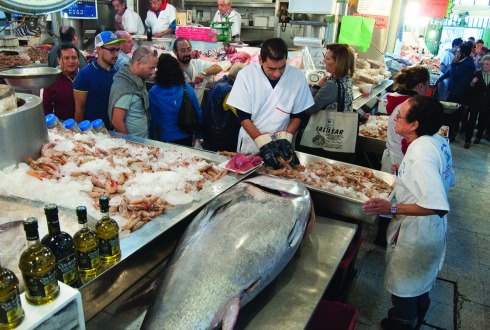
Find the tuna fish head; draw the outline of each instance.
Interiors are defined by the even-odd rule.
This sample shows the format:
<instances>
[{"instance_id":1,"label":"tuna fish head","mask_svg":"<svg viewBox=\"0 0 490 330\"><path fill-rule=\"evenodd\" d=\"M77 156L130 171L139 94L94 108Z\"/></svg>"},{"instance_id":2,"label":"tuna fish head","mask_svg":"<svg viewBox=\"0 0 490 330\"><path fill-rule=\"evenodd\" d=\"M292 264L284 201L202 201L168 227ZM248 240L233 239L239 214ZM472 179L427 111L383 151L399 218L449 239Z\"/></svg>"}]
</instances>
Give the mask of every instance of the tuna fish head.
<instances>
[{"instance_id":1,"label":"tuna fish head","mask_svg":"<svg viewBox=\"0 0 490 330\"><path fill-rule=\"evenodd\" d=\"M148 329L210 329L222 324L224 328L233 328L240 307L245 305L273 280L292 258L299 245L311 212L309 192L303 185L295 181L268 176L258 176L239 183L214 199L199 213L189 226L170 260L164 270L162 282L158 289L155 302L148 310L141 328Z\"/></svg>"}]
</instances>

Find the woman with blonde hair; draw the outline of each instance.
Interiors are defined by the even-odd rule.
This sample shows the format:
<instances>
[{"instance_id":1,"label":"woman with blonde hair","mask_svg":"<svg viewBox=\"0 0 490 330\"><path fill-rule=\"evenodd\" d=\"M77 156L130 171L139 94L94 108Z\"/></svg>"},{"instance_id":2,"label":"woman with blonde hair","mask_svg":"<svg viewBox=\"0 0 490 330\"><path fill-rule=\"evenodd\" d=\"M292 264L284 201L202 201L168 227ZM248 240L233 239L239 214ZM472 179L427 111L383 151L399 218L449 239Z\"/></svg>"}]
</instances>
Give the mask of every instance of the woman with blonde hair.
<instances>
[{"instance_id":1,"label":"woman with blonde hair","mask_svg":"<svg viewBox=\"0 0 490 330\"><path fill-rule=\"evenodd\" d=\"M311 91L314 97L314 104L304 112L310 116L322 111L353 112L352 77L355 71L355 54L353 48L346 44L338 44L336 43L327 45L327 51L324 60L326 70L330 75L321 79L312 87ZM315 142L319 147L315 148L304 146L302 142L297 146L297 150L320 156L349 162L353 162L355 155L354 153L331 152L324 150L320 144ZM315 115L304 121L304 125L308 131L309 121L315 120ZM329 143L324 139L320 138L325 145ZM324 123L318 123L319 126L325 126ZM301 141L301 137L298 137L297 141ZM358 134L356 132L351 134Z\"/></svg>"}]
</instances>

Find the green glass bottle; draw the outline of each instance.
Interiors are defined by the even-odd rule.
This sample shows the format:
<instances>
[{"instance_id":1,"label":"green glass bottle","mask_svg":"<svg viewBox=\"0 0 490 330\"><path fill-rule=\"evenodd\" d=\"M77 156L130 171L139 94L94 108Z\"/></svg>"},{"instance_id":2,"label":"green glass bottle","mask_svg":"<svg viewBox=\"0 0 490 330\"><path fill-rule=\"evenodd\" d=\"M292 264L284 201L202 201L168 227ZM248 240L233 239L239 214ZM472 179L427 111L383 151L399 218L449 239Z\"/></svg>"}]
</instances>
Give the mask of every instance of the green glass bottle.
<instances>
[{"instance_id":1,"label":"green glass bottle","mask_svg":"<svg viewBox=\"0 0 490 330\"><path fill-rule=\"evenodd\" d=\"M32 217L24 220L24 229L26 233L28 247L21 255L19 263L19 269L21 270L25 289L25 297L27 301L35 305L40 305L49 303L58 297L60 290L56 276L56 260L54 255L51 250L40 243L38 231L38 222L36 218Z\"/></svg>"},{"instance_id":2,"label":"green glass bottle","mask_svg":"<svg viewBox=\"0 0 490 330\"><path fill-rule=\"evenodd\" d=\"M57 274L57 279L66 284L78 288L81 284L76 261L74 243L72 237L67 233L60 230L60 227L58 213L58 207L54 204L47 204L44 208L48 226L48 234L42 238L41 243L52 251L56 258Z\"/></svg>"},{"instance_id":3,"label":"green glass bottle","mask_svg":"<svg viewBox=\"0 0 490 330\"><path fill-rule=\"evenodd\" d=\"M0 329L12 329L22 322L24 318L24 311L21 304L19 288L19 282L15 274L11 270L4 268L0 265Z\"/></svg>"},{"instance_id":4,"label":"green glass bottle","mask_svg":"<svg viewBox=\"0 0 490 330\"><path fill-rule=\"evenodd\" d=\"M76 212L80 229L74 236L74 242L78 267L80 274L89 276L96 275L97 271L101 264L101 261L99 251L99 241L96 233L88 227L87 220L87 211L85 206L80 206L76 208Z\"/></svg>"},{"instance_id":5,"label":"green glass bottle","mask_svg":"<svg viewBox=\"0 0 490 330\"><path fill-rule=\"evenodd\" d=\"M103 263L113 263L120 260L121 256L119 237L119 227L116 221L110 218L109 213L109 199L106 195L99 198L99 203L101 215L101 219L97 221L95 228L99 241L99 246L100 256Z\"/></svg>"}]
</instances>

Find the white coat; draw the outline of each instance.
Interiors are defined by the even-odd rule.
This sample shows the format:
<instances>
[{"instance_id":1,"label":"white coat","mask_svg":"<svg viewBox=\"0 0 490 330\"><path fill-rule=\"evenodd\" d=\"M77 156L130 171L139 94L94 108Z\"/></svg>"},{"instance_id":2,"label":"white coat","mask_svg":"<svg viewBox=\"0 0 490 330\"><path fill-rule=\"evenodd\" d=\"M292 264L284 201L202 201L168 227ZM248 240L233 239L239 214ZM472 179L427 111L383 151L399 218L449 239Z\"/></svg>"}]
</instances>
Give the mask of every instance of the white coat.
<instances>
[{"instance_id":1,"label":"white coat","mask_svg":"<svg viewBox=\"0 0 490 330\"><path fill-rule=\"evenodd\" d=\"M387 140L386 145L387 149L384 150L382 158L382 165L381 169L383 172L392 173L391 165L396 164L400 164L404 156L401 148L402 142L403 137L395 132L395 127L396 123L395 119L400 110L403 103L400 103L393 111L390 115L388 120L387 133ZM399 95L403 97L407 97L405 95L401 95L397 93L393 93L392 96L396 96Z\"/></svg>"},{"instance_id":2,"label":"white coat","mask_svg":"<svg viewBox=\"0 0 490 330\"><path fill-rule=\"evenodd\" d=\"M131 34L135 34L142 35L145 33L145 29L141 18L138 13L135 12L129 8L126 8L123 15L122 16L122 26L123 30ZM120 17L117 13L115 16L116 20Z\"/></svg>"},{"instance_id":3,"label":"white coat","mask_svg":"<svg viewBox=\"0 0 490 330\"><path fill-rule=\"evenodd\" d=\"M273 89L267 77L264 73L259 63L253 63L241 70L238 74L227 101L228 105L245 112L251 114L251 120L261 133L266 133L273 134L286 128L290 120L290 115L300 113L314 104L314 100L311 93L305 76L301 71L294 67L287 65L284 73ZM242 127L239 133L237 151L246 154L258 154L259 150L252 139Z\"/></svg>"},{"instance_id":4,"label":"white coat","mask_svg":"<svg viewBox=\"0 0 490 330\"><path fill-rule=\"evenodd\" d=\"M390 223L387 234L388 246L386 253L387 268L385 274L385 287L391 293L400 297L414 297L430 291L435 281L444 259L447 233L447 215L441 218L437 215L425 216L403 216L395 215ZM455 177L452 167L452 155L447 141L437 134L433 136L423 136L418 138L411 143L400 166L397 178L396 192L396 198L399 204L415 204L428 209L449 211L448 194L449 187L455 184Z\"/></svg>"},{"instance_id":5,"label":"white coat","mask_svg":"<svg viewBox=\"0 0 490 330\"><path fill-rule=\"evenodd\" d=\"M152 28L152 33L160 33L168 29L170 24L176 19L176 8L170 4L167 3L166 7L164 11L160 11L160 12L157 18L156 13L150 10L147 12L147 16L145 22L147 26Z\"/></svg>"}]
</instances>

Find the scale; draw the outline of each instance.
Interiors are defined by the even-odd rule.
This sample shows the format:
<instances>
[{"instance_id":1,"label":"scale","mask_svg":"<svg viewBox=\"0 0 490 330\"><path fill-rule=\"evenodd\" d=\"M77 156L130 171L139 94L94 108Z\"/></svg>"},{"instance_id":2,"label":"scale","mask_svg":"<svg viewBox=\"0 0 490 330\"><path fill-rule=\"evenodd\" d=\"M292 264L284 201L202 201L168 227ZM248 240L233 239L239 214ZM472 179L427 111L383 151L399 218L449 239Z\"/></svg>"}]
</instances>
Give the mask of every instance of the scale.
<instances>
[{"instance_id":1,"label":"scale","mask_svg":"<svg viewBox=\"0 0 490 330\"><path fill-rule=\"evenodd\" d=\"M216 31L216 35L217 41L226 42L230 42L231 40L231 27L233 23L233 22L228 21L222 22L213 22L215 21L211 22L211 28L215 30Z\"/></svg>"}]
</instances>

